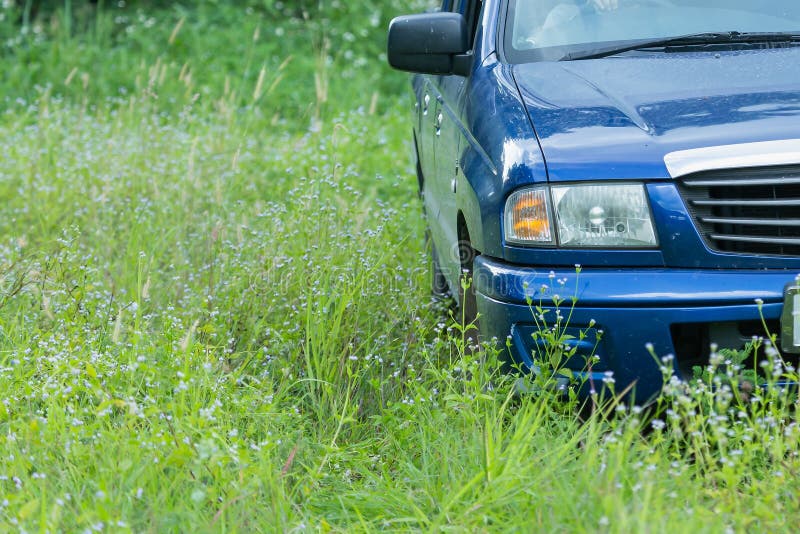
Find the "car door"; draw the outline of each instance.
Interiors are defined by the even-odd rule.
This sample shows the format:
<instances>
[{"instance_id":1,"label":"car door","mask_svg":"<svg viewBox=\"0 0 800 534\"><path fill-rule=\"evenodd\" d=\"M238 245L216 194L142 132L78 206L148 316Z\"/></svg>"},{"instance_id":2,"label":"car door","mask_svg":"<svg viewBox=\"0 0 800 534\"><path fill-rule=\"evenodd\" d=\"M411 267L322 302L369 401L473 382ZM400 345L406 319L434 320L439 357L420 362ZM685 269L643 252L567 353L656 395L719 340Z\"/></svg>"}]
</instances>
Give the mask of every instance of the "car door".
<instances>
[{"instance_id":1,"label":"car door","mask_svg":"<svg viewBox=\"0 0 800 534\"><path fill-rule=\"evenodd\" d=\"M437 104L432 120L434 163L434 170L432 175L431 194L435 196L436 210L436 229L432 228L432 233L439 257L441 269L452 285L459 279L461 267L457 251L458 234L457 229L457 178L459 171L460 153L465 147L463 115L464 102L469 78L457 75L436 77ZM481 4L480 0L454 0L451 10L463 14L471 31L471 45L474 38Z\"/></svg>"},{"instance_id":2,"label":"car door","mask_svg":"<svg viewBox=\"0 0 800 534\"><path fill-rule=\"evenodd\" d=\"M439 212L439 202L433 187L435 182L434 178L436 174L435 154L436 133L439 127L437 120L440 104L438 85L433 76L422 76L418 101L419 126L417 136L417 152L420 168L424 181L422 188L423 201L431 230L435 231L434 226L439 226L436 222Z\"/></svg>"},{"instance_id":3,"label":"car door","mask_svg":"<svg viewBox=\"0 0 800 534\"><path fill-rule=\"evenodd\" d=\"M417 135L417 153L419 160L420 170L424 179L421 192L428 222L434 242L439 250L441 232L439 227L438 218L440 210L440 200L436 186L435 176L437 172L435 161L436 146L439 136L441 104L440 89L443 76L429 75L420 75L417 80L419 84L417 99L418 128ZM449 11L454 0L443 0L439 11Z\"/></svg>"}]
</instances>

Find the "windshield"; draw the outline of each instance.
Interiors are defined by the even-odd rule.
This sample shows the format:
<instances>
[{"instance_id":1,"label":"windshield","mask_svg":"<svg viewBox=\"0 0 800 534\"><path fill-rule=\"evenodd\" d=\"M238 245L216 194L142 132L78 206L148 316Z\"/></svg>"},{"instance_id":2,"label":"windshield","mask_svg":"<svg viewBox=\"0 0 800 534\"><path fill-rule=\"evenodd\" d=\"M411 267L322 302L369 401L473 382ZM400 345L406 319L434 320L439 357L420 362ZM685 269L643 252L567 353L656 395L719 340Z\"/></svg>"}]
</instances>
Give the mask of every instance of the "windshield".
<instances>
[{"instance_id":1,"label":"windshield","mask_svg":"<svg viewBox=\"0 0 800 534\"><path fill-rule=\"evenodd\" d=\"M506 54L511 62L546 60L556 60L605 48L618 43L623 46L625 42L647 39L660 39L696 33L727 32L785 32L800 33L800 0L510 0L505 39Z\"/></svg>"}]
</instances>

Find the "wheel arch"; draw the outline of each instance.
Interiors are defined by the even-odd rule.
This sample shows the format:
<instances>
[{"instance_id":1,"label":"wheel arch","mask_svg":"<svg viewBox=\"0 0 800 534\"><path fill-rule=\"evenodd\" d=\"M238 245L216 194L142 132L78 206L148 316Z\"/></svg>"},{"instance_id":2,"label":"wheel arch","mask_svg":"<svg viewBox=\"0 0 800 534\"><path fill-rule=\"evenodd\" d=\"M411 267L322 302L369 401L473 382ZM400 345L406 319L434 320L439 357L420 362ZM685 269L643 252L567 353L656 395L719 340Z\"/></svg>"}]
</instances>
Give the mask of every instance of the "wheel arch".
<instances>
[{"instance_id":1,"label":"wheel arch","mask_svg":"<svg viewBox=\"0 0 800 534\"><path fill-rule=\"evenodd\" d=\"M467 238L470 242L472 247L477 250L483 252L485 251L481 207L476 193L471 184L461 173L458 178L458 187L459 195L456 225L457 237L459 241Z\"/></svg>"}]
</instances>

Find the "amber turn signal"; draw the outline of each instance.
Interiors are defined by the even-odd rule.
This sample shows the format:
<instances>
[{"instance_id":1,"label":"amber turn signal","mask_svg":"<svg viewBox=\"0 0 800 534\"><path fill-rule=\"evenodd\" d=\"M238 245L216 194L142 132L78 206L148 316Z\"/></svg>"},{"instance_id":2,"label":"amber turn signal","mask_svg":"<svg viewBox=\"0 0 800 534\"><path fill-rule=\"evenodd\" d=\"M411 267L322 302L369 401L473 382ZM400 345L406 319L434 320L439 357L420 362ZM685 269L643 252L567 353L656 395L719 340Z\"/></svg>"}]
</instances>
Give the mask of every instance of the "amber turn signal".
<instances>
[{"instance_id":1,"label":"amber turn signal","mask_svg":"<svg viewBox=\"0 0 800 534\"><path fill-rule=\"evenodd\" d=\"M552 241L547 198L547 191L542 188L520 190L512 194L506 202L505 221L505 233L506 241L513 243L547 243Z\"/></svg>"}]
</instances>

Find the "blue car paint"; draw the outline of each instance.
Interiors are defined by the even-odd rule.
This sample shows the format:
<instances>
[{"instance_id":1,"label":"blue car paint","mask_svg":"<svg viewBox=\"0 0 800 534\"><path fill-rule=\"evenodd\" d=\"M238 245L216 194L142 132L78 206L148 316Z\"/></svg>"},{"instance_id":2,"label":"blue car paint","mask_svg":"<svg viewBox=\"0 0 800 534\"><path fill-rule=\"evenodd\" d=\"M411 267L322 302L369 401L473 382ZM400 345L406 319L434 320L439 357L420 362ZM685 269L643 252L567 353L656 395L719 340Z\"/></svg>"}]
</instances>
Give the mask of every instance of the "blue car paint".
<instances>
[{"instance_id":1,"label":"blue car paint","mask_svg":"<svg viewBox=\"0 0 800 534\"><path fill-rule=\"evenodd\" d=\"M540 283L578 298L569 326L587 329L593 320L604 332L597 348L600 359L590 381L601 380L606 369L612 371L619 388L635 383L634 400L644 402L659 392L663 377L648 347L659 355L675 354L671 332L675 324L778 320L782 309L782 289L800 270L800 258L723 253L710 250L704 243L663 161L669 152L707 146L800 138L800 48L677 53L633 52L617 57L566 62L539 62L513 65L503 62L497 48L502 1L486 0L475 40L473 69L468 77L417 75L413 84L417 102L416 146L425 182L423 195L434 245L439 252L440 266L456 296L461 267L454 252L461 220L473 247L481 253L473 265L482 337L509 341L511 359L531 368L530 335L521 335L535 324L526 296L547 306L551 294L535 293ZM645 182L659 244L655 250L573 249L516 246L503 242L502 215L506 198L519 187L550 182L589 182L600 180L635 180ZM550 271L565 287L553 287Z\"/></svg>"},{"instance_id":2,"label":"blue car paint","mask_svg":"<svg viewBox=\"0 0 800 534\"><path fill-rule=\"evenodd\" d=\"M671 179L664 163L664 155L670 152L703 146L798 138L800 110L800 48L749 51L667 53L646 51L596 60L528 63L514 66L514 73L542 146L548 166L548 176L551 181L574 181L606 179Z\"/></svg>"}]
</instances>

